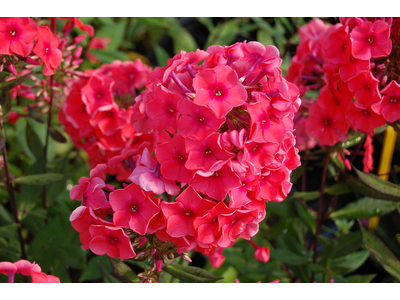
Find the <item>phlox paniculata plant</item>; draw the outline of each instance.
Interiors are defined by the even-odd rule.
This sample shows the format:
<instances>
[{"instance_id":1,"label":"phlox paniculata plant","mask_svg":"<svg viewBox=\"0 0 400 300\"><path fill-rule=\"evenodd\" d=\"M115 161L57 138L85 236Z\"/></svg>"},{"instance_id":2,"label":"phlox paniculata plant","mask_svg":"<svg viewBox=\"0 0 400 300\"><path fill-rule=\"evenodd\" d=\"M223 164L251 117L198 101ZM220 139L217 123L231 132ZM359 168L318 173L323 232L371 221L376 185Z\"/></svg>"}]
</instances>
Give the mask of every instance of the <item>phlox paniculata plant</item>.
<instances>
[{"instance_id":1,"label":"phlox paniculata plant","mask_svg":"<svg viewBox=\"0 0 400 300\"><path fill-rule=\"evenodd\" d=\"M205 51L187 52L183 51L167 61L167 66L155 68L148 76L145 90L135 98L135 104L127 109L137 139L124 147L118 155L109 158L107 163L99 164L70 191L71 199L82 201L81 205L71 215L70 220L73 227L79 232L83 247L99 255L106 254L113 258L141 260L147 258L153 258L153 269L142 275L144 281L152 281L167 260L180 255L187 259L186 251L194 250L210 256L216 267L223 261L222 249L233 246L238 237L248 240L257 234L260 222L265 218L265 201L282 202L291 190L290 173L301 164L293 131L293 119L300 106L299 89L281 76L279 52L275 46L265 46L257 42L244 42L226 46L211 46ZM111 121L107 121L107 112L111 112L113 104L102 97L96 98L93 85L89 90L90 80L103 80L107 93L112 94L114 73L108 77L101 75L101 71L93 71L91 79L83 85L73 87L70 93L82 94L77 111L84 114L92 114L91 125L101 132L105 141L111 144L117 137L118 128L123 131L123 124L111 126ZM120 189L106 183L105 172L117 166L130 166L129 174ZM269 250L252 243L257 252L257 258L264 262L269 260ZM121 173L128 170L119 167ZM79 122L84 120L78 117L75 121Z\"/></svg>"}]
</instances>

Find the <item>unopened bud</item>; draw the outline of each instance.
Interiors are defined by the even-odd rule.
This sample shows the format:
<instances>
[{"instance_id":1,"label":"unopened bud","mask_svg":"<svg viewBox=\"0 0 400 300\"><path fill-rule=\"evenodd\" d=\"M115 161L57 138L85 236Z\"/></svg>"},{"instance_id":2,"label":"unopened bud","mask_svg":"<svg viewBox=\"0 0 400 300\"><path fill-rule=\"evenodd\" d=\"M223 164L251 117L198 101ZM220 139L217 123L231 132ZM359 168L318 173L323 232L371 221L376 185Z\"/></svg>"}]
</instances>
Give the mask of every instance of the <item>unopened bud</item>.
<instances>
[{"instance_id":1,"label":"unopened bud","mask_svg":"<svg viewBox=\"0 0 400 300\"><path fill-rule=\"evenodd\" d=\"M189 262L193 262L192 261L189 256L185 253L184 252L181 256L183 259Z\"/></svg>"},{"instance_id":2,"label":"unopened bud","mask_svg":"<svg viewBox=\"0 0 400 300\"><path fill-rule=\"evenodd\" d=\"M147 252L149 251L145 250L140 252L136 255L136 258L138 258L147 254Z\"/></svg>"},{"instance_id":3,"label":"unopened bud","mask_svg":"<svg viewBox=\"0 0 400 300\"><path fill-rule=\"evenodd\" d=\"M147 240L147 238L145 237L141 237L140 240L139 245L142 246L146 244Z\"/></svg>"},{"instance_id":4,"label":"unopened bud","mask_svg":"<svg viewBox=\"0 0 400 300\"><path fill-rule=\"evenodd\" d=\"M73 56L75 59L79 58L82 52L83 47L81 46L79 46L75 51L73 55Z\"/></svg>"},{"instance_id":5,"label":"unopened bud","mask_svg":"<svg viewBox=\"0 0 400 300\"><path fill-rule=\"evenodd\" d=\"M41 65L41 63L29 57L27 57L26 60L27 63L33 65L38 66L36 65Z\"/></svg>"},{"instance_id":6,"label":"unopened bud","mask_svg":"<svg viewBox=\"0 0 400 300\"><path fill-rule=\"evenodd\" d=\"M17 76L17 71L15 67L11 62L10 64L7 65L9 66L7 66L9 70L13 75Z\"/></svg>"},{"instance_id":7,"label":"unopened bud","mask_svg":"<svg viewBox=\"0 0 400 300\"><path fill-rule=\"evenodd\" d=\"M30 74L31 70L27 69L24 69L26 70L22 70L20 73L20 76L24 76L28 74Z\"/></svg>"},{"instance_id":8,"label":"unopened bud","mask_svg":"<svg viewBox=\"0 0 400 300\"><path fill-rule=\"evenodd\" d=\"M61 50L64 50L65 47L68 39L65 39L61 40L61 41L58 48Z\"/></svg>"},{"instance_id":9,"label":"unopened bud","mask_svg":"<svg viewBox=\"0 0 400 300\"><path fill-rule=\"evenodd\" d=\"M160 260L157 260L156 263L156 267L158 272L161 272L163 264L164 263Z\"/></svg>"},{"instance_id":10,"label":"unopened bud","mask_svg":"<svg viewBox=\"0 0 400 300\"><path fill-rule=\"evenodd\" d=\"M75 49L76 47L76 45L71 45L66 48L67 51L71 51Z\"/></svg>"},{"instance_id":11,"label":"unopened bud","mask_svg":"<svg viewBox=\"0 0 400 300\"><path fill-rule=\"evenodd\" d=\"M76 36L73 41L74 44L77 44L81 42L86 36L86 34L81 34L83 35Z\"/></svg>"}]
</instances>

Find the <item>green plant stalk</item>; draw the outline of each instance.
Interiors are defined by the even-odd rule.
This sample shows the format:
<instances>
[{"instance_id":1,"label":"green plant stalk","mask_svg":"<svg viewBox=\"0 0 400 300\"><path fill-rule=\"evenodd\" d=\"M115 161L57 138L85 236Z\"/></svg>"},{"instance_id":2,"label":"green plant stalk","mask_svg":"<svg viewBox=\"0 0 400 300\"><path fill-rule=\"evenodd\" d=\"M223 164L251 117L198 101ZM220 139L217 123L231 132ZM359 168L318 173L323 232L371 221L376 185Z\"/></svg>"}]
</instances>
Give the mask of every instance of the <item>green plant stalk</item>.
<instances>
[{"instance_id":1,"label":"green plant stalk","mask_svg":"<svg viewBox=\"0 0 400 300\"><path fill-rule=\"evenodd\" d=\"M45 143L44 152L44 167L46 173L47 171L47 154L49 139L49 135L51 124L52 115L53 99L53 74L50 78L50 100L48 114L47 127ZM43 185L42 195L43 195L42 199L43 207L46 211L48 209L47 200L47 192L46 185Z\"/></svg>"},{"instance_id":2,"label":"green plant stalk","mask_svg":"<svg viewBox=\"0 0 400 300\"><path fill-rule=\"evenodd\" d=\"M4 146L2 149L3 158L4 162L4 166L6 177L6 181L7 187L10 197L13 214L15 221L19 226L18 227L18 234L20 243L21 251L21 258L23 259L27 259L27 257L25 249L25 242L22 233L22 228L20 220L18 216L18 211L16 203L16 200L12 184L12 182L9 170L7 155L5 140L5 134L3 125L2 108L0 111L0 133L4 140Z\"/></svg>"}]
</instances>

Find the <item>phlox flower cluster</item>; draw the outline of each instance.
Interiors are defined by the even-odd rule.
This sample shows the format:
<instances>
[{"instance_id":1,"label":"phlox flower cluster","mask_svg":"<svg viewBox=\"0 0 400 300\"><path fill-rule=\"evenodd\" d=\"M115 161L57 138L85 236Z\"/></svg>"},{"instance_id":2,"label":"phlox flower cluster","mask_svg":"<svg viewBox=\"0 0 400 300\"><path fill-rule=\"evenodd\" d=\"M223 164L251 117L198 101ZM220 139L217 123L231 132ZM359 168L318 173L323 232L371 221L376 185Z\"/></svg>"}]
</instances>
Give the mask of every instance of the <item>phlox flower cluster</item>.
<instances>
[{"instance_id":1,"label":"phlox flower cluster","mask_svg":"<svg viewBox=\"0 0 400 300\"><path fill-rule=\"evenodd\" d=\"M123 259L148 255L155 257L155 268L160 269L167 253L153 245L148 248L140 244L140 239L154 237L164 245L174 245L178 255L193 249L214 257L222 263L222 249L233 245L238 236L248 240L258 232L259 223L265 218L265 201L282 202L291 190L290 173L301 164L293 131L293 118L301 103L298 87L281 77L279 52L275 46L265 46L257 42L245 42L226 46L211 46L206 50L187 53L183 51L169 60L167 66L156 68L148 77L145 90L136 98L132 114L133 127L137 133L155 135L154 142L143 141L131 151L127 149L120 155L109 160L108 165L99 165L91 171L90 178L83 177L71 191L71 199L83 202L71 215L72 226L79 232L83 247L97 254L106 254ZM102 173L108 166L121 161L128 161L132 167L127 183L121 190L106 184ZM263 248L256 256L266 262L268 254Z\"/></svg>"},{"instance_id":2,"label":"phlox flower cluster","mask_svg":"<svg viewBox=\"0 0 400 300\"><path fill-rule=\"evenodd\" d=\"M58 277L52 275L48 275L42 272L40 266L35 263L31 263L26 260L20 260L14 263L5 261L0 262L0 272L8 276L8 283L13 283L15 278L15 274L21 274L24 276L31 276L32 283L61 283Z\"/></svg>"},{"instance_id":3,"label":"phlox flower cluster","mask_svg":"<svg viewBox=\"0 0 400 300\"><path fill-rule=\"evenodd\" d=\"M59 113L59 120L71 138L76 147L84 149L89 154L89 162L93 167L101 163L107 163L109 157L119 156L124 148L130 149L130 145L140 145L142 140L152 140L154 134L145 134L137 133L130 122L133 110L130 104L136 95L136 90L142 88L145 84L147 77L151 70L139 60L133 62L129 61L125 62L115 61L111 64L105 64L96 70L89 70L77 78L70 81L69 88L65 90L66 98ZM117 180L126 180L131 172L130 165L119 162L110 167L107 173L112 174L118 174Z\"/></svg>"},{"instance_id":4,"label":"phlox flower cluster","mask_svg":"<svg viewBox=\"0 0 400 300\"><path fill-rule=\"evenodd\" d=\"M399 18L340 18L340 23L329 26L319 19L315 19L299 29L300 41L296 54L292 59L287 80L298 84L302 96L309 90L319 90L318 99L308 108L308 117L305 123L306 132L311 138L316 139L321 146L332 146L339 142L347 139L351 130L360 131L370 136L374 136L374 129L387 123L392 124L400 119L399 99L400 91L399 79L397 74L399 59Z\"/></svg>"}]
</instances>

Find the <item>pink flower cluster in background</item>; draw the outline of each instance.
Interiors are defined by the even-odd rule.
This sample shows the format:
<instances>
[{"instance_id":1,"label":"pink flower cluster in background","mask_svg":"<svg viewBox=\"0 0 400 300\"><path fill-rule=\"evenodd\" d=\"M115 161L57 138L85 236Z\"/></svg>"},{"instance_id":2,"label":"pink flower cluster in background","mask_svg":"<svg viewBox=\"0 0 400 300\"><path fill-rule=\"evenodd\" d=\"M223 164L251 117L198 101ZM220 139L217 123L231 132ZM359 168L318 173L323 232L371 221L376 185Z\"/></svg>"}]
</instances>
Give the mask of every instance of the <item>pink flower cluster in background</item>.
<instances>
[{"instance_id":1,"label":"pink flower cluster in background","mask_svg":"<svg viewBox=\"0 0 400 300\"><path fill-rule=\"evenodd\" d=\"M287 80L293 82L298 86L302 96L309 90L319 90L318 100L309 107L307 120L305 124L306 133L312 138L317 140L321 146L330 146L347 139L351 129L373 136L375 128L398 121L400 117L399 101L400 91L399 79L395 72L398 64L399 49L391 46L396 44L398 39L400 19L396 18L340 18L341 23L329 26L316 18L299 30L300 42L296 54L292 59Z\"/></svg>"},{"instance_id":2,"label":"pink flower cluster in background","mask_svg":"<svg viewBox=\"0 0 400 300\"><path fill-rule=\"evenodd\" d=\"M136 99L132 111L132 122L136 133L153 137L152 141L143 139L129 145L117 156L109 159L108 164L101 164L92 170L89 178L83 177L70 193L71 199L82 201L82 205L73 212L70 219L73 227L79 232L83 247L100 255L105 254L123 259L144 255L142 237L147 234L155 234L158 240L176 245L178 255L193 249L211 255L216 254L222 264L222 249L233 245L238 236L248 240L258 232L258 224L265 218L265 201L282 202L291 190L290 173L301 164L293 131L293 119L301 103L298 87L281 77L279 52L275 46L265 46L257 42L245 42L226 46L211 46L206 50L187 53L183 51L169 60L167 66L156 68L148 77L145 90ZM99 126L107 115L99 115L102 111L101 107L113 105L105 101L106 97L99 98L102 102L87 100L100 84L75 86L80 114L92 114L99 116L98 120L92 122L110 144L119 134L114 133L116 126ZM131 166L130 176L121 190L105 183L104 171L118 163ZM147 254L155 256L158 270L166 258L165 253L154 248ZM90 80L97 82L102 76L100 71L94 71ZM112 88L106 76L103 81L107 93L111 94ZM268 254L263 248L257 257L266 262ZM64 115L69 107L65 104ZM83 106L83 99L89 104ZM109 130L110 136L104 133Z\"/></svg>"},{"instance_id":3,"label":"pink flower cluster in background","mask_svg":"<svg viewBox=\"0 0 400 300\"><path fill-rule=\"evenodd\" d=\"M41 269L39 265L35 263L31 263L26 260L20 260L14 263L4 261L0 263L0 272L8 276L8 283L14 283L15 274L21 274L24 276L31 276L32 280L32 283L61 283L58 277L51 275L47 275L41 271Z\"/></svg>"}]
</instances>

